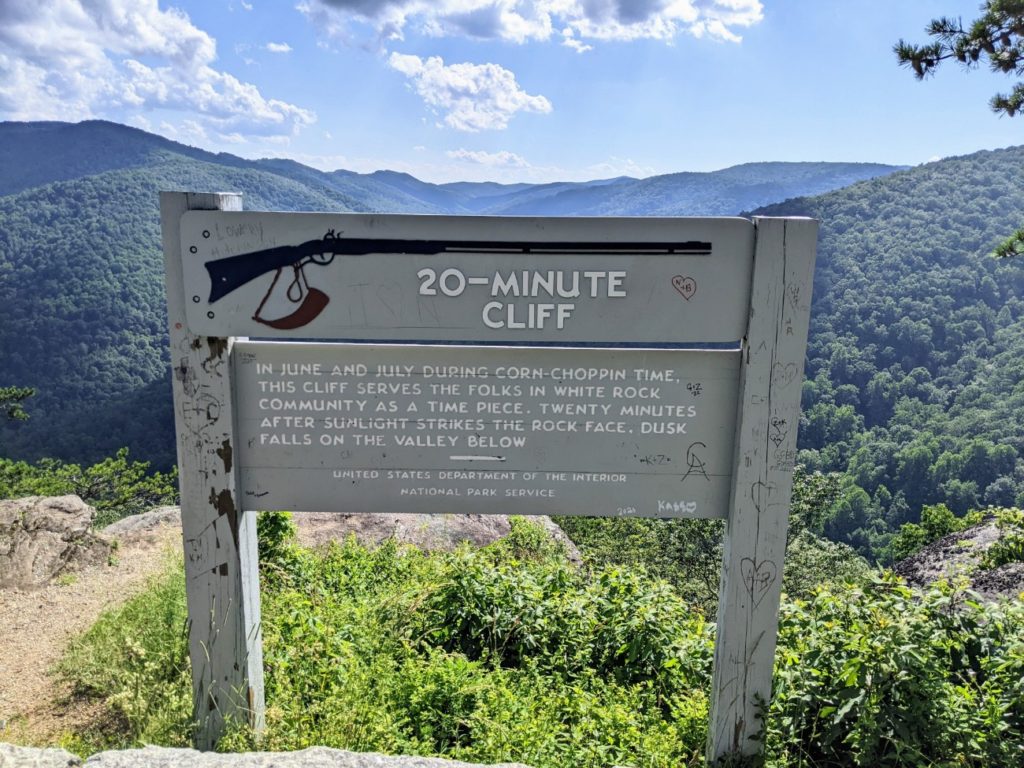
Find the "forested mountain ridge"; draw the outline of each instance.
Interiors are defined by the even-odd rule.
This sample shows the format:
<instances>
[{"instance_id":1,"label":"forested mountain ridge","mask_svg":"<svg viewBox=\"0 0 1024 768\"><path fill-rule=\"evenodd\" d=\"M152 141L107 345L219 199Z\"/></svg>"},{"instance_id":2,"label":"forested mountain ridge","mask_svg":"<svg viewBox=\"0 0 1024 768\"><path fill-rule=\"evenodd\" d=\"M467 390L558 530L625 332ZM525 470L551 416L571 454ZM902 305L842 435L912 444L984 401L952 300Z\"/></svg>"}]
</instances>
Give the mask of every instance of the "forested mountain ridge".
<instances>
[{"instance_id":1,"label":"forested mountain ridge","mask_svg":"<svg viewBox=\"0 0 1024 768\"><path fill-rule=\"evenodd\" d=\"M827 527L830 534L870 555L884 556L888 536L903 522L916 520L923 505L944 502L959 513L981 505L1024 502L1024 322L1024 263L991 260L986 254L1024 215L1024 147L948 159L865 181L815 197L796 198L757 210L762 215L812 215L822 221L800 439L802 461L810 468L846 472L846 489ZM96 124L41 124L41 134L62 135L73 127L87 131L93 145L106 135L125 149L75 161L73 146L54 147L54 156L31 171L14 162L7 137L26 133L25 124L0 124L0 191L80 169L87 175L53 180L0 196L0 359L5 383L36 387L30 422L0 425L0 455L31 459L48 456L92 462L127 444L135 455L165 467L174 462L157 200L160 189L230 189L240 191L248 209L440 211L454 205L484 208L534 205L569 194L614 196L704 174L681 174L644 180L616 179L581 185L428 184L393 171L364 175L343 171L326 174L287 160L250 161L189 148L123 126ZM740 179L776 190L770 162L718 172L716 182L741 188ZM818 164L782 164L788 183L800 172L814 185L824 177ZM725 206L737 196L715 197L715 185L707 186L706 213L735 214ZM42 158L22 135L21 158ZM653 211L667 200L654 193L647 205Z\"/></svg>"},{"instance_id":2,"label":"forested mountain ridge","mask_svg":"<svg viewBox=\"0 0 1024 768\"><path fill-rule=\"evenodd\" d=\"M161 188L238 189L250 207L270 209L346 210L345 199L265 172L229 168L172 154L157 154L145 167L110 171L75 180L58 182L0 198L0 301L4 314L0 329L0 359L5 380L27 382L38 390L31 407L32 418L23 424L0 426L0 451L7 456L33 458L48 456L93 461L127 444L136 456L146 456L165 468L174 462L166 341L163 259L160 245L158 195Z\"/></svg>"},{"instance_id":3,"label":"forested mountain ridge","mask_svg":"<svg viewBox=\"0 0 1024 768\"><path fill-rule=\"evenodd\" d=\"M345 201L347 210L466 214L470 213L550 215L722 215L800 195L815 194L899 170L897 166L863 163L751 163L708 173L677 173L641 179L626 177L591 181L538 184L505 184L462 182L434 185L402 172L384 171L362 174L344 170L325 172L285 159L248 160L226 153L212 153L127 126L105 121L87 121L75 124L54 122L32 123L0 122L0 197L37 186L110 171L145 167L168 153L206 163L273 174Z\"/></svg>"},{"instance_id":4,"label":"forested mountain ridge","mask_svg":"<svg viewBox=\"0 0 1024 768\"><path fill-rule=\"evenodd\" d=\"M828 527L829 534L876 556L883 552L888 533L904 522L917 520L923 505L945 503L958 514L987 504L1008 505L1024 501L1024 262L989 258L990 251L1024 217L1024 148L1017 147L943 160L814 198L792 200L758 210L762 215L809 215L822 221L815 283L800 436L800 459L811 468L846 471L847 489Z\"/></svg>"},{"instance_id":5,"label":"forested mountain ridge","mask_svg":"<svg viewBox=\"0 0 1024 768\"><path fill-rule=\"evenodd\" d=\"M572 185L562 189L538 189L517 193L502 200L500 207L492 205L493 212L518 215L720 215L724 211L739 211L801 195L820 194L870 178L886 175L898 169L891 166L857 163L794 163L763 162L744 164L709 173L676 173L640 179L623 179L600 186L593 184L584 188ZM798 187L804 191L794 193Z\"/></svg>"},{"instance_id":6,"label":"forested mountain ridge","mask_svg":"<svg viewBox=\"0 0 1024 768\"><path fill-rule=\"evenodd\" d=\"M167 469L174 461L157 192L163 189L234 190L243 193L245 207L253 210L382 211L433 213L489 210L570 189L603 188L637 180L617 179L579 184L513 185L462 183L435 186L392 171L358 175L349 171L321 172L286 159L250 161L186 146L131 127L100 121L78 123L0 123L0 333L0 380L36 388L28 423L0 425L0 456L34 459L47 456L90 462L113 454L121 445ZM768 170L772 163L720 172L731 178L747 175L760 186L773 177L791 190L793 181L808 175L818 184L832 164L793 164ZM837 183L845 183L851 170L865 176L892 171L892 167L835 164ZM741 207L716 209L714 213L735 214Z\"/></svg>"}]
</instances>

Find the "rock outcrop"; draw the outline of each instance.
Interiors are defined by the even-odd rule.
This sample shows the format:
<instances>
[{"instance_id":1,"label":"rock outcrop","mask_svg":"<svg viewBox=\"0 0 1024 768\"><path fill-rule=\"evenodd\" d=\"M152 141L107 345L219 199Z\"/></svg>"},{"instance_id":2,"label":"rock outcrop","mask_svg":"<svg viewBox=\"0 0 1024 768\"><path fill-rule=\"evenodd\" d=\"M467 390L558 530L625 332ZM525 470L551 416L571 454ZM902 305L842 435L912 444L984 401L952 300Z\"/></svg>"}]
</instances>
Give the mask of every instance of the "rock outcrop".
<instances>
[{"instance_id":1,"label":"rock outcrop","mask_svg":"<svg viewBox=\"0 0 1024 768\"><path fill-rule=\"evenodd\" d=\"M156 747L99 753L83 761L61 749L36 749L0 744L0 768L69 768L80 766L87 768L483 768L479 765L432 758L356 753L340 750L318 747L287 753L251 753L229 754L205 753L187 749L176 749ZM504 763L491 768L529 768L525 765Z\"/></svg>"},{"instance_id":2,"label":"rock outcrop","mask_svg":"<svg viewBox=\"0 0 1024 768\"><path fill-rule=\"evenodd\" d=\"M341 541L351 533L364 545L375 546L390 538L431 551L446 551L454 549L465 541L477 547L490 544L508 535L511 530L509 518L503 515L358 514L345 514L314 512L298 512L293 514L301 544L312 547L323 545L333 540ZM145 535L154 528L163 525L180 526L180 511L173 507L161 507L144 514L122 519L103 530L104 535L131 538ZM547 515L529 518L543 527L552 538L562 544L572 562L581 563L581 555L569 537Z\"/></svg>"},{"instance_id":3,"label":"rock outcrop","mask_svg":"<svg viewBox=\"0 0 1024 768\"><path fill-rule=\"evenodd\" d=\"M392 538L398 542L411 544L428 551L451 551L466 541L475 546L484 546L495 542L511 533L511 525L507 515L457 514L438 515L418 514L345 514L308 512L294 514L301 541L308 546L322 545L332 540L341 540L352 533L360 543L370 547ZM581 562L581 556L575 545L556 523L545 515L528 518L542 527L550 537L563 545L570 560L577 563Z\"/></svg>"},{"instance_id":4,"label":"rock outcrop","mask_svg":"<svg viewBox=\"0 0 1024 768\"><path fill-rule=\"evenodd\" d=\"M1010 563L991 570L981 570L980 565L984 552L1000 538L1000 532L994 520L987 520L979 524L947 535L927 545L909 557L895 564L892 570L913 586L924 587L942 578L966 577L970 583L970 588L991 601L1002 597L1015 597L1024 592L1024 563Z\"/></svg>"},{"instance_id":5,"label":"rock outcrop","mask_svg":"<svg viewBox=\"0 0 1024 768\"><path fill-rule=\"evenodd\" d=\"M0 743L0 768L72 768L83 765L81 760L63 749L51 748L42 749L23 747Z\"/></svg>"},{"instance_id":6,"label":"rock outcrop","mask_svg":"<svg viewBox=\"0 0 1024 768\"><path fill-rule=\"evenodd\" d=\"M0 501L0 587L30 588L43 586L61 574L83 565L105 561L111 550L110 542L89 531L96 511L75 495L57 497L30 497Z\"/></svg>"}]
</instances>

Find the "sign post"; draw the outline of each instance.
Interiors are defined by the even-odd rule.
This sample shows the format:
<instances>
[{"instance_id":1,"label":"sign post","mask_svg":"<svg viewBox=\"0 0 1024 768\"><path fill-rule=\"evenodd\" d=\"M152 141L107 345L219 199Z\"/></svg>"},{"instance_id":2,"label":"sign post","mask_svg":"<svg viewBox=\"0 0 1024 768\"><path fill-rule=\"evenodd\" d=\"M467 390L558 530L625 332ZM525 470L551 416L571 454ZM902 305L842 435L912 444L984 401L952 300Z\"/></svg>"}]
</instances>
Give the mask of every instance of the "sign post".
<instances>
[{"instance_id":1,"label":"sign post","mask_svg":"<svg viewBox=\"0 0 1024 768\"><path fill-rule=\"evenodd\" d=\"M727 520L708 756L757 752L757 707L770 693L817 224L804 219L567 219L240 212L238 196L163 194L162 200L194 671L200 746L213 746L229 718L244 718L259 729L263 710L258 588L253 511L268 509L355 512L480 513L723 518Z\"/></svg>"},{"instance_id":2,"label":"sign post","mask_svg":"<svg viewBox=\"0 0 1024 768\"><path fill-rule=\"evenodd\" d=\"M794 464L818 222L804 219L758 218L749 324L741 353L741 371L732 484L724 545L713 674L708 758L713 760L733 751L755 755L761 746L753 738L760 729L756 716L759 706L770 701L773 666Z\"/></svg>"},{"instance_id":3,"label":"sign post","mask_svg":"<svg viewBox=\"0 0 1024 768\"><path fill-rule=\"evenodd\" d=\"M187 324L179 220L189 210L240 211L241 194L160 193L162 231L165 259L170 344L189 625L188 629L197 749L212 749L230 720L246 722L259 731L264 719L263 675L255 511L244 510L240 501L234 432L231 359L233 340L222 335L198 335Z\"/></svg>"}]
</instances>

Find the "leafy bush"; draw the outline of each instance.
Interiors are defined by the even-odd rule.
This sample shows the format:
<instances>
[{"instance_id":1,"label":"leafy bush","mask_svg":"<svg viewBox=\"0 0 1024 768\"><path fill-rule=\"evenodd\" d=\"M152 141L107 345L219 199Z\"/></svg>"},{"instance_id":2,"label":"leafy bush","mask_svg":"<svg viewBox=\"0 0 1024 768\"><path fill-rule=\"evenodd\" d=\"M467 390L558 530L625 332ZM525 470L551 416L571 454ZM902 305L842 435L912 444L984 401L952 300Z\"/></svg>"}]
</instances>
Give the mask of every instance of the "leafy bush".
<instances>
[{"instance_id":1,"label":"leafy bush","mask_svg":"<svg viewBox=\"0 0 1024 768\"><path fill-rule=\"evenodd\" d=\"M93 524L100 529L121 518L146 511L155 506L177 504L177 468L166 474L158 472L148 475L149 462L129 461L127 448L121 448L116 455L86 468L54 459L42 459L33 465L0 458L0 498L14 498L33 495L53 496L75 494L98 511Z\"/></svg>"},{"instance_id":2,"label":"leafy bush","mask_svg":"<svg viewBox=\"0 0 1024 768\"><path fill-rule=\"evenodd\" d=\"M779 765L834 766L1002 766L1019 765L1024 757L1024 606L982 606L946 584L923 594L912 590L891 575L883 575L863 588L839 591L821 590L810 600L783 604L780 619L779 649L776 659L775 692L767 720L766 742L771 761Z\"/></svg>"},{"instance_id":3,"label":"leafy bush","mask_svg":"<svg viewBox=\"0 0 1024 768\"><path fill-rule=\"evenodd\" d=\"M722 520L574 517L560 517L558 522L580 550L590 568L598 570L613 566L644 570L652 576L670 582L684 601L708 615L715 615L721 566L721 550L724 527Z\"/></svg>"},{"instance_id":4,"label":"leafy bush","mask_svg":"<svg viewBox=\"0 0 1024 768\"><path fill-rule=\"evenodd\" d=\"M1011 562L1024 562L1024 510L1016 508L993 510L996 517L996 524L1001 534L1000 538L989 547L984 554L981 563L982 569L992 569Z\"/></svg>"},{"instance_id":5,"label":"leafy bush","mask_svg":"<svg viewBox=\"0 0 1024 768\"><path fill-rule=\"evenodd\" d=\"M241 727L221 742L221 749L298 749L317 744L360 751L429 755L480 762L517 761L539 767L628 765L661 768L703 765L714 627L687 606L669 585L627 568L573 569L524 528L516 540L476 550L429 554L390 542L370 551L350 539L318 553L300 551L301 579L288 570L264 580L263 619L268 728L261 739ZM979 605L957 588L913 591L891 576L879 576L860 586L820 586L805 599L782 602L774 697L767 711L764 741L770 766L927 766L935 768L1017 766L1024 755L1024 605ZM116 744L155 740L173 744L187 740L189 681L183 670L181 575L168 582L176 594L150 593L138 610L104 617L62 666L81 694L101 697L122 721Z\"/></svg>"},{"instance_id":6,"label":"leafy bush","mask_svg":"<svg viewBox=\"0 0 1024 768\"><path fill-rule=\"evenodd\" d=\"M894 562L904 559L912 555L931 543L951 533L963 530L981 522L984 514L979 511L973 511L959 518L944 504L938 504L923 507L920 524L914 523L904 523L889 545L889 559Z\"/></svg>"},{"instance_id":7,"label":"leafy bush","mask_svg":"<svg viewBox=\"0 0 1024 768\"><path fill-rule=\"evenodd\" d=\"M304 577L306 560L297 543L297 528L290 512L282 511L266 511L257 513L257 533L259 568L263 582L280 581L287 583Z\"/></svg>"},{"instance_id":8,"label":"leafy bush","mask_svg":"<svg viewBox=\"0 0 1024 768\"><path fill-rule=\"evenodd\" d=\"M585 518L563 517L558 522L577 545L592 568L599 569L611 566L644 569L654 577L668 581L684 601L712 618L717 608L724 523L720 520L617 518ZM840 494L840 475L807 471L798 465L794 474L783 588L791 596L807 596L815 588L826 583L861 583L870 572L869 564L848 545L830 541L821 535L825 522L830 516Z\"/></svg>"}]
</instances>

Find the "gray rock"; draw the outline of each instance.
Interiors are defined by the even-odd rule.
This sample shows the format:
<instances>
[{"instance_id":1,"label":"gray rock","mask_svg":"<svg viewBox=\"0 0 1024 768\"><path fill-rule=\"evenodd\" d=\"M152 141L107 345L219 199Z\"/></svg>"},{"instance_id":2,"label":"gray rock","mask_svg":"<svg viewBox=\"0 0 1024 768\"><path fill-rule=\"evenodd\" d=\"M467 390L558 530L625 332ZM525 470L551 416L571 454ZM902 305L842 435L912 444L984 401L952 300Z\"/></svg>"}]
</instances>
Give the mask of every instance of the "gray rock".
<instances>
[{"instance_id":1,"label":"gray rock","mask_svg":"<svg viewBox=\"0 0 1024 768\"><path fill-rule=\"evenodd\" d=\"M392 538L401 543L411 544L428 551L451 551L466 541L474 546L484 546L496 542L510 533L511 525L507 515L455 514L435 515L419 514L347 514L308 512L295 514L294 518L299 530L299 538L306 546L321 546L333 540L342 540L351 533L363 545L374 546ZM563 545L570 560L578 564L582 561L579 551L563 530L546 515L529 518L545 529L552 538Z\"/></svg>"},{"instance_id":2,"label":"gray rock","mask_svg":"<svg viewBox=\"0 0 1024 768\"><path fill-rule=\"evenodd\" d=\"M993 521L987 521L961 531L953 532L927 545L919 551L894 565L892 570L915 586L926 586L941 578L947 578L970 573L977 569L984 551L1000 538L1000 532Z\"/></svg>"},{"instance_id":3,"label":"gray rock","mask_svg":"<svg viewBox=\"0 0 1024 768\"><path fill-rule=\"evenodd\" d=\"M980 564L986 550L1001 538L1001 533L994 520L990 518L977 525L947 535L929 544L909 557L895 564L892 570L914 586L925 587L942 578L951 579L962 576L968 579L970 588L988 600L995 601L1004 598L1016 599L1024 590L1024 563L1009 563L991 570L981 570Z\"/></svg>"},{"instance_id":4,"label":"gray rock","mask_svg":"<svg viewBox=\"0 0 1024 768\"><path fill-rule=\"evenodd\" d=\"M282 753L252 753L230 754L203 753L187 749L175 749L150 746L142 749L103 752L89 758L85 763L86 768L479 768L479 764L471 764L431 758L401 756L397 757L366 753L357 753L321 747L315 747L296 752ZM521 764L503 763L493 768L529 768Z\"/></svg>"},{"instance_id":5,"label":"gray rock","mask_svg":"<svg viewBox=\"0 0 1024 768\"><path fill-rule=\"evenodd\" d=\"M145 513L129 516L116 521L103 529L102 533L106 536L115 536L121 538L132 538L138 536L149 536L154 530L164 526L179 528L181 524L180 509L174 506L156 507Z\"/></svg>"},{"instance_id":6,"label":"gray rock","mask_svg":"<svg viewBox=\"0 0 1024 768\"><path fill-rule=\"evenodd\" d=\"M1024 562L1011 562L986 571L980 571L975 574L972 581L972 588L983 596L991 600L996 600L1002 597L1016 598L1021 599L1024 594Z\"/></svg>"},{"instance_id":7,"label":"gray rock","mask_svg":"<svg viewBox=\"0 0 1024 768\"><path fill-rule=\"evenodd\" d=\"M466 541L475 546L484 546L507 536L512 528L506 515L347 514L312 512L298 512L293 515L301 544L312 547L322 546L332 541L342 541L351 533L365 546L375 546L391 538L403 544L411 544L428 551L450 551ZM180 510L175 507L161 507L146 513L122 519L104 529L102 534L131 539L145 536L162 525L180 526ZM545 529L552 538L564 546L570 561L579 564L582 558L575 545L556 523L545 515L530 518Z\"/></svg>"},{"instance_id":8,"label":"gray rock","mask_svg":"<svg viewBox=\"0 0 1024 768\"><path fill-rule=\"evenodd\" d=\"M75 495L56 497L27 497L19 499L0 501L0 587L30 588L43 586L62 573L82 565L104 561L110 554L110 543L89 531L96 511Z\"/></svg>"},{"instance_id":9,"label":"gray rock","mask_svg":"<svg viewBox=\"0 0 1024 768\"><path fill-rule=\"evenodd\" d=\"M81 759L64 750L52 748L44 749L17 746L0 742L0 768L67 768L82 765Z\"/></svg>"}]
</instances>

